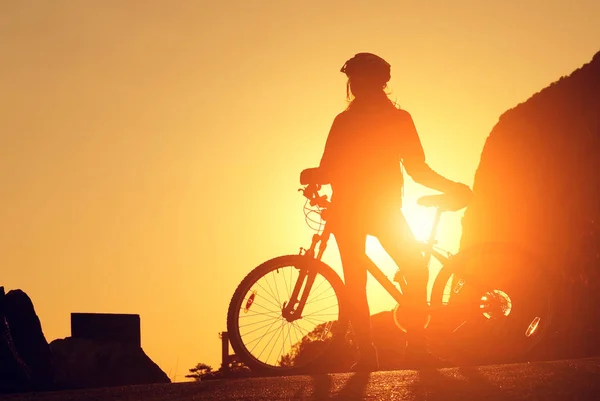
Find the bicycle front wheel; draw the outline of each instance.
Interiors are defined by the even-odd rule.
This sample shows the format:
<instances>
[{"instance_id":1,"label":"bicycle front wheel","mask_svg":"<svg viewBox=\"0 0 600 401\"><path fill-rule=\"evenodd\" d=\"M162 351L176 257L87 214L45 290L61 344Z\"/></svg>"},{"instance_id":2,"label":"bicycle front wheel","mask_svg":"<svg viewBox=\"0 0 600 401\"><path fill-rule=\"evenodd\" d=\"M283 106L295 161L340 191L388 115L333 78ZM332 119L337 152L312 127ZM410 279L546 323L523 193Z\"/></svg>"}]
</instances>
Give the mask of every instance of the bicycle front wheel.
<instances>
[{"instance_id":1,"label":"bicycle front wheel","mask_svg":"<svg viewBox=\"0 0 600 401\"><path fill-rule=\"evenodd\" d=\"M301 255L288 255L272 259L258 266L243 279L234 293L228 310L227 325L230 341L236 356L252 370L270 374L290 374L314 371L319 364L323 369L323 362L337 339L343 339L347 331L348 323L343 305L344 284L340 278L331 268L321 261ZM299 279L307 272L314 274L314 280L308 294L301 314L292 318L283 316L282 310L287 306L296 286L301 287L297 300L307 291L306 284L297 284Z\"/></svg>"}]
</instances>

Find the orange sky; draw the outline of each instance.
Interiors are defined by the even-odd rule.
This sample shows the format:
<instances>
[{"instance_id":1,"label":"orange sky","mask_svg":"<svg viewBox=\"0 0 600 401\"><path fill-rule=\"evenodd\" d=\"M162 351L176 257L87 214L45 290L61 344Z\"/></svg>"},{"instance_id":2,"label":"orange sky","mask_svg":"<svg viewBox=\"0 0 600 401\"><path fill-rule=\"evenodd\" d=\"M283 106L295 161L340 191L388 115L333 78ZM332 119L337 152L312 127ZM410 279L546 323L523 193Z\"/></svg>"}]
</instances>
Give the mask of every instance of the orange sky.
<instances>
[{"instance_id":1,"label":"orange sky","mask_svg":"<svg viewBox=\"0 0 600 401\"><path fill-rule=\"evenodd\" d=\"M220 351L217 333L224 330L227 304L238 282L255 264L308 245L312 232L304 225L301 196L297 193L299 172L318 163L331 122L345 104L345 78L338 70L345 60L361 50L377 53L392 63L391 97L412 113L431 166L450 178L471 184L484 141L501 113L586 62L600 49L600 2L543 0L491 2L475 1L326 1L117 1L8 0L0 2L0 234L1 286L24 289L33 299L48 340L70 335L69 314L74 311L140 313L143 348L171 377L181 381L188 368L200 361L219 367ZM408 182L405 200L407 217L419 236L432 215L413 204L417 197L429 192ZM442 246L455 251L460 232L460 214L444 218L439 238ZM393 301L372 283L369 288L372 312L393 308ZM324 258L340 271L338 253L333 245ZM372 246L372 258L386 263L385 257ZM383 263L390 276L394 267Z\"/></svg>"}]
</instances>

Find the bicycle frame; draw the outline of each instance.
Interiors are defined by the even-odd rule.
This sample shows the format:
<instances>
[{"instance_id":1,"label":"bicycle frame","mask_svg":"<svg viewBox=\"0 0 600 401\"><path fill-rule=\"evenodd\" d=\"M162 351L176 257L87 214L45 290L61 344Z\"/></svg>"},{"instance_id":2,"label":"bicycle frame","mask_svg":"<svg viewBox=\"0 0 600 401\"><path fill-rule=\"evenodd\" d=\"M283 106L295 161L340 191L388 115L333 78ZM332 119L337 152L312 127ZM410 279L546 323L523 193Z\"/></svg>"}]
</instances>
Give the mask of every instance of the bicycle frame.
<instances>
[{"instance_id":1,"label":"bicycle frame","mask_svg":"<svg viewBox=\"0 0 600 401\"><path fill-rule=\"evenodd\" d=\"M445 264L451 256L450 252L446 252L447 256L444 255L435 247L437 231L441 218L442 210L437 207L436 213L429 238L426 242L418 242L424 255L424 260L425 266L428 270L432 257L438 260L441 264ZM369 263L367 269L371 274L388 293L400 304L403 300L403 294L398 288L382 271L376 264L369 259Z\"/></svg>"},{"instance_id":2,"label":"bicycle frame","mask_svg":"<svg viewBox=\"0 0 600 401\"><path fill-rule=\"evenodd\" d=\"M321 234L313 234L311 245L308 249L300 248L300 254L306 256L307 268L300 267L299 277L294 287L288 303L284 303L282 314L284 318L291 322L301 318L303 309L313 284L316 277L316 271L310 268L310 261L315 259L320 261L327 246L331 233L327 221ZM437 207L432 229L428 240L424 242L419 242L424 256L424 263L428 269L432 257L438 260L440 263L445 264L451 256L450 252L446 252L446 256L436 249L435 245L438 226L443 212L441 208ZM388 293L400 304L403 300L403 293L383 272L374 262L367 258L369 262L367 269L371 274ZM321 198L315 199L321 199L321 203L326 201Z\"/></svg>"}]
</instances>

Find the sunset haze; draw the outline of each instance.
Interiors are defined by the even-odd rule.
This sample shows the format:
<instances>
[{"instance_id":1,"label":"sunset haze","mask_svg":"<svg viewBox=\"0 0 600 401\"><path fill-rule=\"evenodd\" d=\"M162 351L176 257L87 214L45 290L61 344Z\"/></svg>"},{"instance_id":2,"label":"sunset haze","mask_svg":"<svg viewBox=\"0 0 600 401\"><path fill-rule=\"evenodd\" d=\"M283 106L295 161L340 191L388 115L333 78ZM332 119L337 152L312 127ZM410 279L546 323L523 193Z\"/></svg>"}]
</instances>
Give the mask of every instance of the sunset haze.
<instances>
[{"instance_id":1,"label":"sunset haze","mask_svg":"<svg viewBox=\"0 0 600 401\"><path fill-rule=\"evenodd\" d=\"M502 113L588 61L600 48L600 1L507 1L500 3L476 1L355 1L124 1L0 0L0 257L3 287L23 289L32 299L48 340L70 336L70 312L136 313L141 316L143 349L173 379L179 382L197 361L220 366L219 332L225 330L227 305L239 281L256 265L278 255L298 253L299 247L310 245L311 229L305 225L298 179L301 169L318 165L333 117L345 108L345 76L338 71L346 59L361 51L375 52L391 64L390 98L412 114L430 166L450 179L472 185L484 141ZM416 235L423 239L433 218L432 211L415 205L416 198L433 192L407 181L403 209ZM460 236L462 212L444 216L438 237L441 247L456 252ZM373 313L394 308L394 301L371 279L368 293ZM392 277L395 268L373 241L368 254ZM341 273L338 253L333 240L323 259Z\"/></svg>"}]
</instances>

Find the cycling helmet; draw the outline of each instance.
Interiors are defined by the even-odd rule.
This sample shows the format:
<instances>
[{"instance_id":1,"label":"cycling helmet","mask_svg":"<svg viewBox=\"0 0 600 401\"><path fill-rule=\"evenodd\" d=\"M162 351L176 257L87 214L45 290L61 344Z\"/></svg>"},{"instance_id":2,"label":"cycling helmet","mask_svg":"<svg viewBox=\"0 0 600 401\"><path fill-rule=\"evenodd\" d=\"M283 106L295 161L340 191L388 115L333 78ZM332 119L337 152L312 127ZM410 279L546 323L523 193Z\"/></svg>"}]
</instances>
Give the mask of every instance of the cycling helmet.
<instances>
[{"instance_id":1,"label":"cycling helmet","mask_svg":"<svg viewBox=\"0 0 600 401\"><path fill-rule=\"evenodd\" d=\"M384 84L390 80L391 74L390 76L391 65L382 58L372 53L359 53L345 62L340 71L346 74L348 78L352 78L354 76L368 76Z\"/></svg>"}]
</instances>

